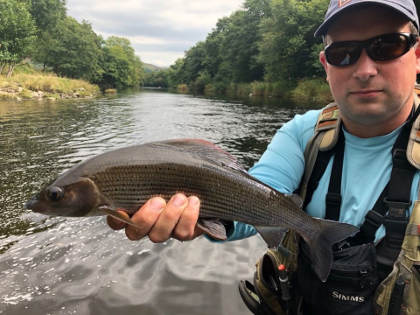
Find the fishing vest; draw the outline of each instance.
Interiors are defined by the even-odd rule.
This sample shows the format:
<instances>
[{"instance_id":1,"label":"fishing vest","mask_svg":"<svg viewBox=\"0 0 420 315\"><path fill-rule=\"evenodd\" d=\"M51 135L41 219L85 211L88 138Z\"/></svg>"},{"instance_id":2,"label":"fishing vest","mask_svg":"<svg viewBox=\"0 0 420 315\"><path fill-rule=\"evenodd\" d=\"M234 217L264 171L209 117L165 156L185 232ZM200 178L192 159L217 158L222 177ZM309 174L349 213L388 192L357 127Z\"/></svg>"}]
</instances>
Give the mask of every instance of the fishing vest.
<instances>
[{"instance_id":1,"label":"fishing vest","mask_svg":"<svg viewBox=\"0 0 420 315\"><path fill-rule=\"evenodd\" d=\"M401 132L393 148L393 168L391 172L391 179L372 209L367 214L359 232L349 243L339 245L335 252L335 261L327 283L321 283L313 273L297 235L290 231L286 233L277 250L270 250L257 262L253 285L247 281L240 281L239 290L245 303L254 314L371 314L382 315L405 314L420 314L420 202L416 200L410 218L406 215L411 204L410 195L413 176L420 167L420 114L412 112L413 118ZM326 200L326 219L338 220L341 201L341 172L344 148L344 137L342 133L340 113L337 105L333 103L326 106L320 113L313 136L308 143L304 152L305 162L305 170L300 186L299 193L304 201L303 208L308 204L316 187L330 160L334 155L333 168ZM384 238L375 248L373 244L376 230L383 224L387 230ZM278 268L282 264L288 271L287 286L283 285L281 291ZM415 106L418 110L419 98L415 95ZM317 307L320 301L325 301L324 306ZM420 88L415 91L420 95ZM347 282L351 285L342 285Z\"/></svg>"}]
</instances>

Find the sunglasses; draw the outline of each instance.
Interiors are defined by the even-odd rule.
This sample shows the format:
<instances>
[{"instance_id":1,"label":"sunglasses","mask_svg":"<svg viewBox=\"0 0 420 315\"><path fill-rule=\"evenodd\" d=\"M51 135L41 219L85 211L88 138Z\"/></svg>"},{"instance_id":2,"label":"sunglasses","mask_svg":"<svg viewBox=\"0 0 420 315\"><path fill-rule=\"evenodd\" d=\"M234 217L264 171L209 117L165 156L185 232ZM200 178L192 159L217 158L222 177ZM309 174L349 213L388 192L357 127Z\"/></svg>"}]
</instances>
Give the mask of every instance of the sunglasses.
<instances>
[{"instance_id":1,"label":"sunglasses","mask_svg":"<svg viewBox=\"0 0 420 315\"><path fill-rule=\"evenodd\" d=\"M327 62L333 66L342 67L348 66L356 63L360 56L363 48L365 49L368 56L375 61L386 61L398 58L406 53L414 46L417 41L417 35L408 33L392 33L380 35L363 41L347 41L333 42L324 49Z\"/></svg>"}]
</instances>

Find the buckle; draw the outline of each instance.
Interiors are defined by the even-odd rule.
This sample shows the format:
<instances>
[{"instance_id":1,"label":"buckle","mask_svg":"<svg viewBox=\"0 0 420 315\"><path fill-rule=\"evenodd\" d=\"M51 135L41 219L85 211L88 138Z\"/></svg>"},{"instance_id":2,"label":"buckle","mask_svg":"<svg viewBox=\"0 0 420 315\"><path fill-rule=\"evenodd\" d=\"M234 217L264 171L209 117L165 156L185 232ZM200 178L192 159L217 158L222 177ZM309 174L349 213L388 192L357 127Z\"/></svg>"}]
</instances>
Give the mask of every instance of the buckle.
<instances>
[{"instance_id":1,"label":"buckle","mask_svg":"<svg viewBox=\"0 0 420 315\"><path fill-rule=\"evenodd\" d=\"M411 201L407 202L401 201L391 201L386 196L383 200L384 203L387 204L390 211L398 209L405 210L409 209L412 203Z\"/></svg>"},{"instance_id":2,"label":"buckle","mask_svg":"<svg viewBox=\"0 0 420 315\"><path fill-rule=\"evenodd\" d=\"M365 219L370 225L375 227L376 229L380 227L383 223L384 219L384 216L377 212L373 210L371 210L366 214Z\"/></svg>"}]
</instances>

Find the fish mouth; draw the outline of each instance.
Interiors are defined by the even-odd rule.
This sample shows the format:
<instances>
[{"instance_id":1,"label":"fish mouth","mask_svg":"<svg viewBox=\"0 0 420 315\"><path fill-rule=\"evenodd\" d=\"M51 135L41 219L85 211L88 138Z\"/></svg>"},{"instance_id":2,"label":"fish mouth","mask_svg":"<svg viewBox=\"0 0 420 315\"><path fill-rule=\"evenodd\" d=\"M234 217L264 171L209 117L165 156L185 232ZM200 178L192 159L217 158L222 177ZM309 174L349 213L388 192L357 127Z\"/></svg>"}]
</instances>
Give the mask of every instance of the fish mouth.
<instances>
[{"instance_id":1,"label":"fish mouth","mask_svg":"<svg viewBox=\"0 0 420 315\"><path fill-rule=\"evenodd\" d=\"M37 208L36 205L37 205L39 201L38 196L34 196L33 198L27 201L24 205L24 209L29 210L30 210L37 212L41 212L35 208Z\"/></svg>"}]
</instances>

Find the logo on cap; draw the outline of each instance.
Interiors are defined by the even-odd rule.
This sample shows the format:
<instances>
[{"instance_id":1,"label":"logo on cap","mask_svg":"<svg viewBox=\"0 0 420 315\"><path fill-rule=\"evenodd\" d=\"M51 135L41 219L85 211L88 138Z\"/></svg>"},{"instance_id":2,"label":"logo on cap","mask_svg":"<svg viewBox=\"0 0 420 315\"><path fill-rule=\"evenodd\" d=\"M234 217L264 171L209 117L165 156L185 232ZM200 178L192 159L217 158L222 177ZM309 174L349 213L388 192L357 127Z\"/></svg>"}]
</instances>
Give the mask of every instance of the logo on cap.
<instances>
[{"instance_id":1,"label":"logo on cap","mask_svg":"<svg viewBox=\"0 0 420 315\"><path fill-rule=\"evenodd\" d=\"M339 2L338 7L340 8L347 4L351 2L353 0L339 0Z\"/></svg>"}]
</instances>

